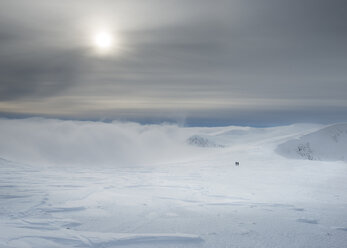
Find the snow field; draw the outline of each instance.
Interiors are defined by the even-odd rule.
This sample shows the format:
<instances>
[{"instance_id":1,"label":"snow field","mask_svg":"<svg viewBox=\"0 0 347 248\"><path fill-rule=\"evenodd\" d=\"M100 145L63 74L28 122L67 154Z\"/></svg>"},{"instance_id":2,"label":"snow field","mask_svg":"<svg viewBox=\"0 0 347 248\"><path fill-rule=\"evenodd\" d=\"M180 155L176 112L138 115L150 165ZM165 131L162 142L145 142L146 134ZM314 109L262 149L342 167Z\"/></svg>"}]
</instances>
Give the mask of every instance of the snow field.
<instances>
[{"instance_id":1,"label":"snow field","mask_svg":"<svg viewBox=\"0 0 347 248\"><path fill-rule=\"evenodd\" d=\"M158 155L160 159L139 156L130 163L121 164L129 155L119 158L108 155L111 163L97 164L63 163L61 158L55 158L53 153L40 150L43 141L47 140L43 133L34 135L36 139L31 142L33 154L44 154L46 163L41 160L35 163L36 155L18 155L20 162L0 160L0 247L12 248L37 247L220 247L344 247L347 242L347 165L343 162L316 161L287 159L274 152L277 145L320 129L319 125L295 125L291 126L261 129L238 127L208 128L188 128L160 126L160 137L167 153L172 149L173 154L167 157ZM199 135L223 146L204 147L188 145L186 140L194 135ZM137 136L139 128L156 134L158 127L143 127L139 125L127 135L136 137L145 143L143 133ZM69 149L74 150L76 141L68 143L60 134L55 133L58 144L51 140L51 148L59 148L61 144L69 145ZM154 156L157 145L149 138L144 149ZM7 158L15 153L10 144L0 155ZM95 155L76 149L77 155L70 152L67 156L83 155L95 159ZM44 120L48 130L52 124L60 126L60 121ZM166 140L173 131L179 136L175 141ZM82 132L81 137L94 136L93 129L88 129L88 134ZM80 143L84 149L93 145ZM234 166L234 161L240 161L240 166ZM178 152L172 148L182 146ZM6 146L5 141L1 141L1 147ZM25 149L18 146L18 152ZM69 129L70 122L64 124ZM19 144L19 140L9 142ZM98 148L99 142L91 150ZM98 127L97 132L104 129Z\"/></svg>"}]
</instances>

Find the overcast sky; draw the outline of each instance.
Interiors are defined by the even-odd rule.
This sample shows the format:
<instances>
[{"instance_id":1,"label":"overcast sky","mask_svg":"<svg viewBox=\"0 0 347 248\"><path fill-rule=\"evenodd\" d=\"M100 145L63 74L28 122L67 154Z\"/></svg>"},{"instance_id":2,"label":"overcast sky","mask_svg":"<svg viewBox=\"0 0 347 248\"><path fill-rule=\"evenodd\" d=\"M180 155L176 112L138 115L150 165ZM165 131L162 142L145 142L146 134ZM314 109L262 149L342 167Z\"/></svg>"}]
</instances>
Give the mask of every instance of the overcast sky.
<instances>
[{"instance_id":1,"label":"overcast sky","mask_svg":"<svg viewBox=\"0 0 347 248\"><path fill-rule=\"evenodd\" d=\"M63 118L104 120L108 119L135 120L145 122L172 120L198 125L231 124L269 125L308 121L321 122L347 121L347 0L339 0L170 0L94 0L56 0L0 0L0 117L17 116L45 116ZM91 39L101 30L111 33L117 44L107 53L99 54Z\"/></svg>"}]
</instances>

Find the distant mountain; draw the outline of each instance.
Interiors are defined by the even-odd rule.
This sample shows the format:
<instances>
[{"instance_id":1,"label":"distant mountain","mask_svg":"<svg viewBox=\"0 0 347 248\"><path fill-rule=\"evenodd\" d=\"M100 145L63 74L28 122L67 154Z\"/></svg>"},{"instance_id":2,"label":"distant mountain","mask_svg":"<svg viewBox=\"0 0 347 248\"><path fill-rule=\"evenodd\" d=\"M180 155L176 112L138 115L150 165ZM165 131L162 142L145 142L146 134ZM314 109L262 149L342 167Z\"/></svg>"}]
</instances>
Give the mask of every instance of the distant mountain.
<instances>
[{"instance_id":1,"label":"distant mountain","mask_svg":"<svg viewBox=\"0 0 347 248\"><path fill-rule=\"evenodd\" d=\"M223 145L217 144L211 140L209 138L198 135L193 135L187 139L187 143L190 145L201 147L224 147Z\"/></svg>"},{"instance_id":2,"label":"distant mountain","mask_svg":"<svg viewBox=\"0 0 347 248\"><path fill-rule=\"evenodd\" d=\"M340 160L343 161L347 161L347 124L336 124L324 128L312 133L303 136L297 139L293 139L279 145L276 150L280 154L288 158L303 159L313 160L334 161Z\"/></svg>"}]
</instances>

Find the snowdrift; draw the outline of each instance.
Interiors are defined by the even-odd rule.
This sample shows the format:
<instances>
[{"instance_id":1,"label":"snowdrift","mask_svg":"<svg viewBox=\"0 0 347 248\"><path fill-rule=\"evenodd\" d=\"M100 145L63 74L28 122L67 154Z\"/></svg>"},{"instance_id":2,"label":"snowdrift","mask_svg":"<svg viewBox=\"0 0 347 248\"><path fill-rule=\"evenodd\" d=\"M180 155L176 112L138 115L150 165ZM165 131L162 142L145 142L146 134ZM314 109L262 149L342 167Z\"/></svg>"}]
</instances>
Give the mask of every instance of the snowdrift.
<instances>
[{"instance_id":1,"label":"snowdrift","mask_svg":"<svg viewBox=\"0 0 347 248\"><path fill-rule=\"evenodd\" d=\"M276 150L279 154L283 156L288 158L301 159L313 160L332 161L347 161L347 124L336 124L324 128L312 133L303 136L297 139L292 139L286 142L279 145Z\"/></svg>"}]
</instances>

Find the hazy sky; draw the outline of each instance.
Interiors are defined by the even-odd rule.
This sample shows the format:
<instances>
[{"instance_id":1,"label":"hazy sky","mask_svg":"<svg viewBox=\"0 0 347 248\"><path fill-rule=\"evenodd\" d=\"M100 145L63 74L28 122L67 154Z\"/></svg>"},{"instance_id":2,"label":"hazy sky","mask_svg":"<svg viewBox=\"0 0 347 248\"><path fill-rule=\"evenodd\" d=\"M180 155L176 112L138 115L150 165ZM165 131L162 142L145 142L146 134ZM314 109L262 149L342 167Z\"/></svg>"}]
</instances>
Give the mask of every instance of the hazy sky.
<instances>
[{"instance_id":1,"label":"hazy sky","mask_svg":"<svg viewBox=\"0 0 347 248\"><path fill-rule=\"evenodd\" d=\"M0 116L45 116L80 119L114 119L147 121L174 120L196 124L272 124L302 121L334 122L347 120L347 0L341 0L171 0L103 0L56 0L0 0ZM102 30L112 34L115 44L110 51L100 53L93 43L93 37Z\"/></svg>"}]
</instances>

